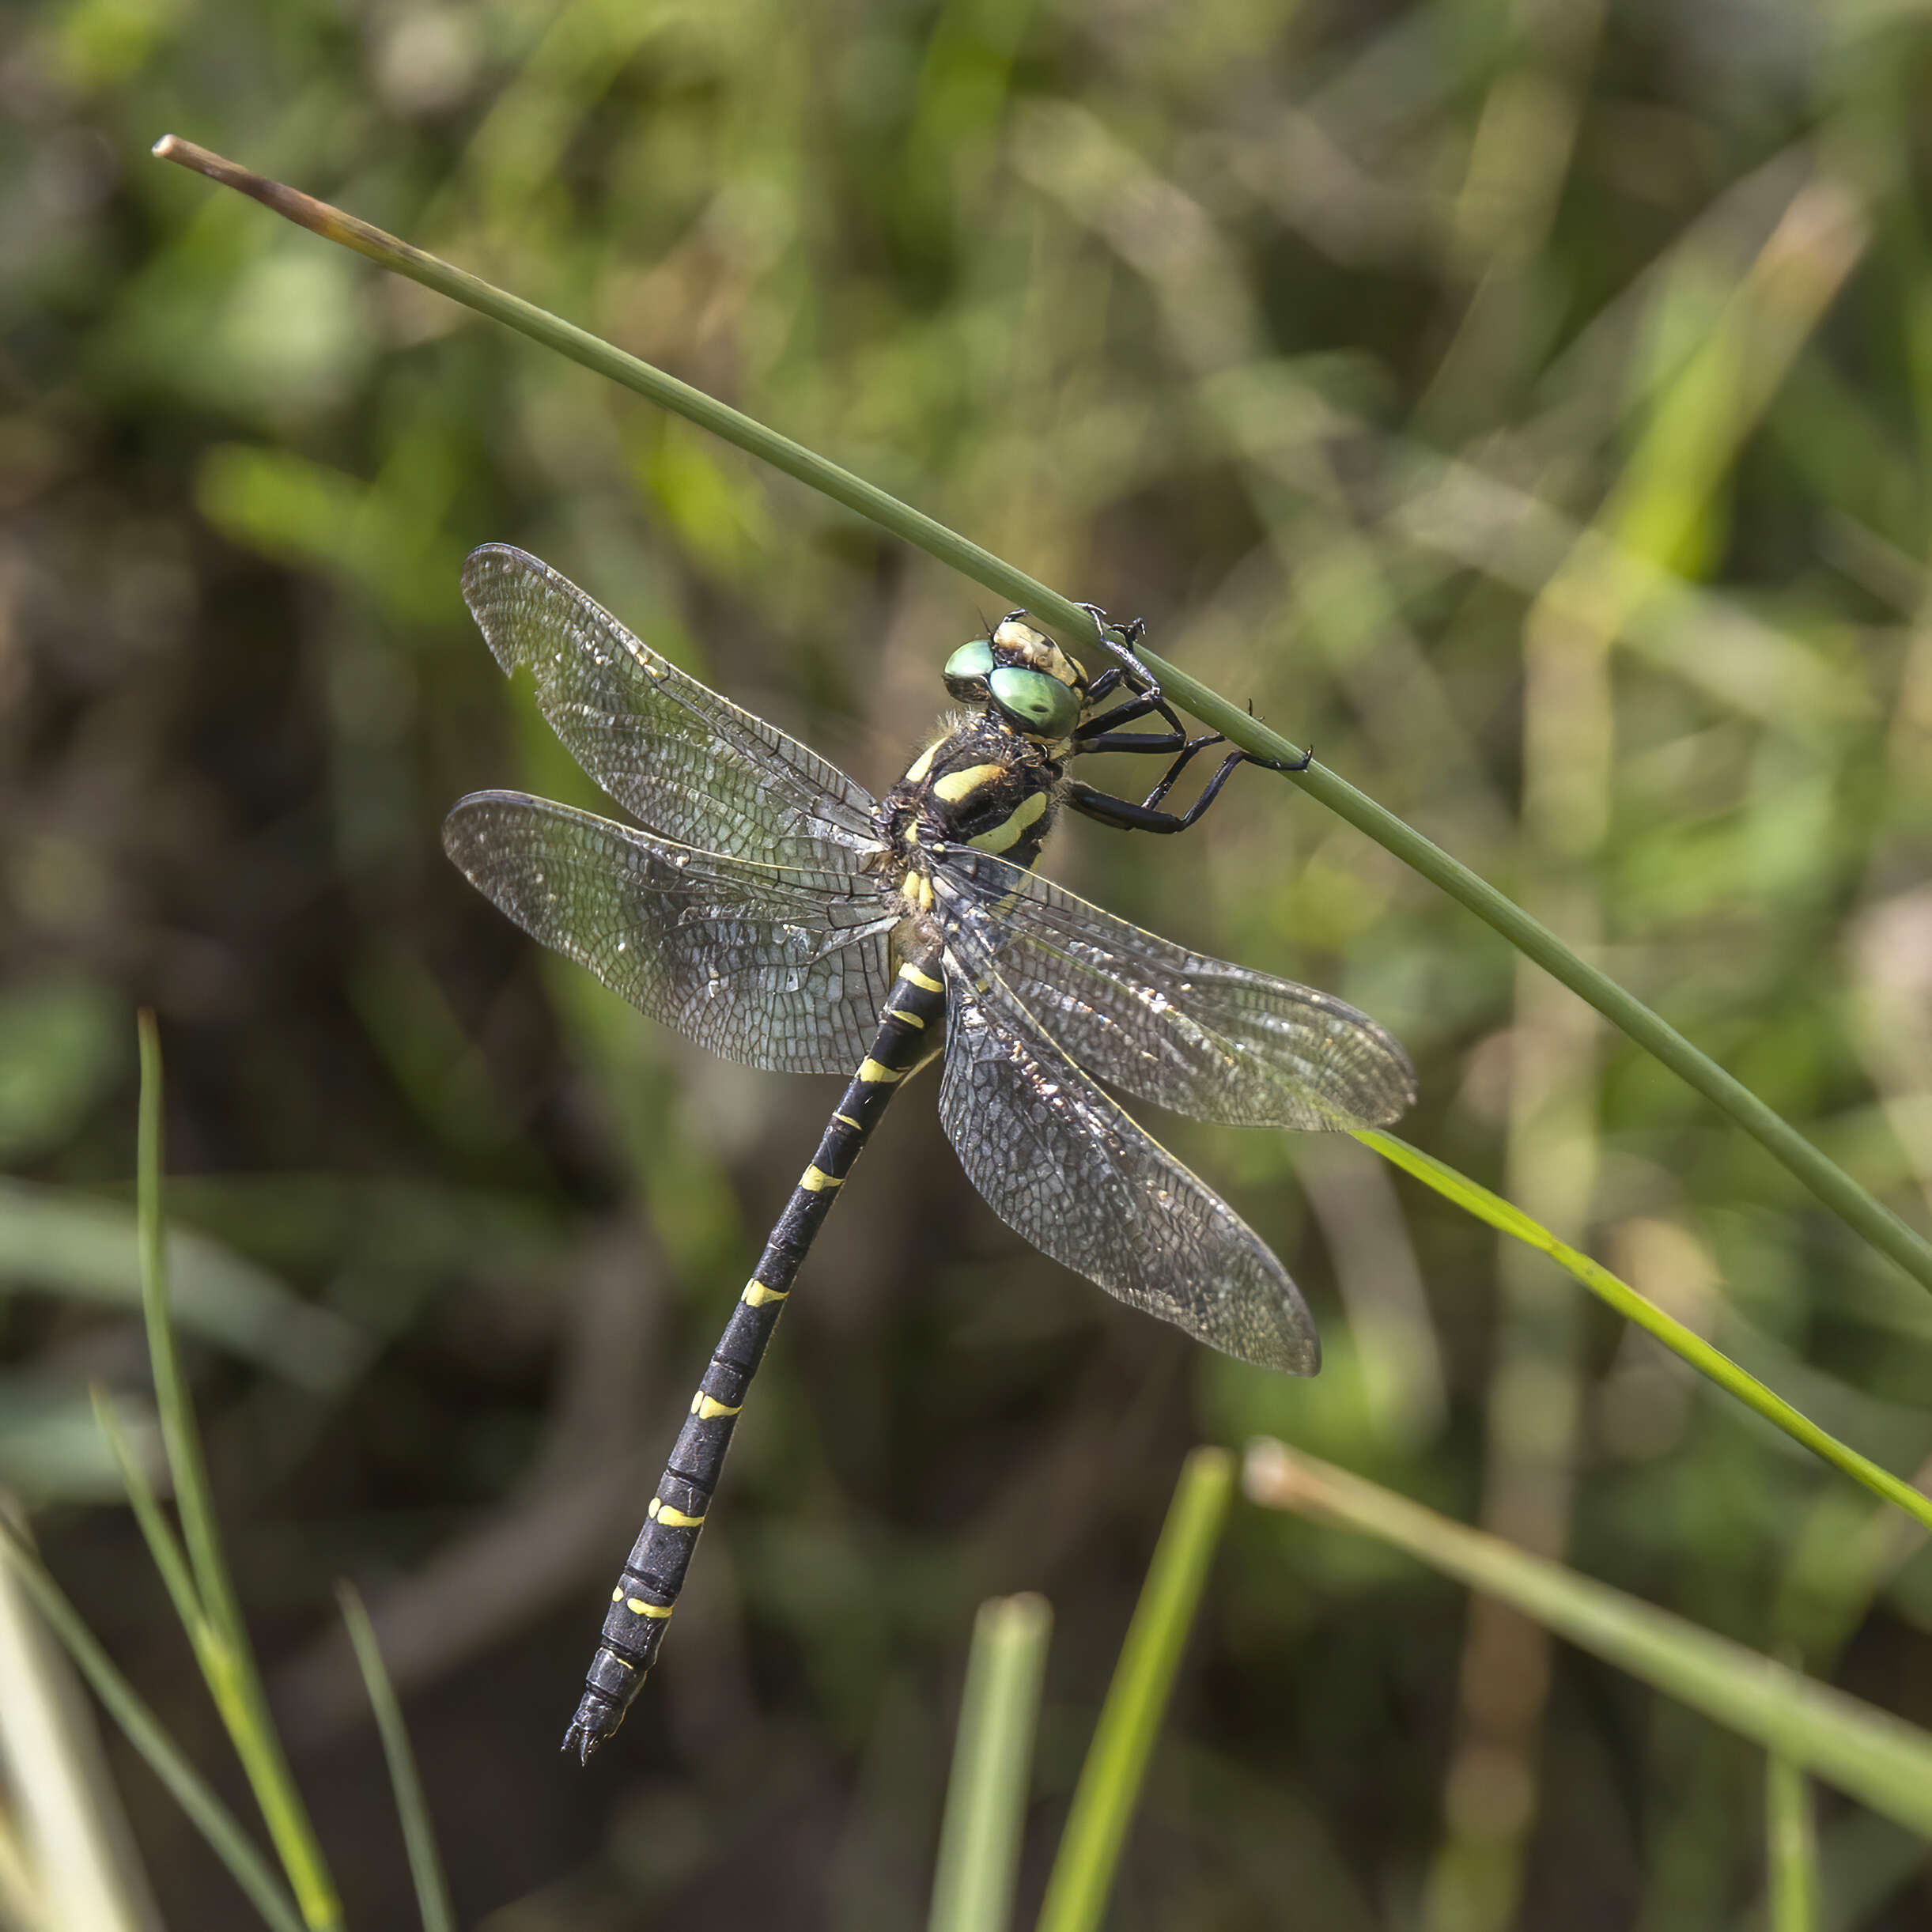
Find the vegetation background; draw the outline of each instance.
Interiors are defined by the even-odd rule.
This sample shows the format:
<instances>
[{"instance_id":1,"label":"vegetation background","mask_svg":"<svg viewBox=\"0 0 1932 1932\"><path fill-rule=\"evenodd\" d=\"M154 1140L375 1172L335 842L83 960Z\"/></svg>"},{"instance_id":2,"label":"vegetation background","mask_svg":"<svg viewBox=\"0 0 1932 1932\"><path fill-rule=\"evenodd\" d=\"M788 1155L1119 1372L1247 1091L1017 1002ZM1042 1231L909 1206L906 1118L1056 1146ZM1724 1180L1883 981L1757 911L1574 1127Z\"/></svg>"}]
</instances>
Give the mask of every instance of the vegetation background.
<instances>
[{"instance_id":1,"label":"vegetation background","mask_svg":"<svg viewBox=\"0 0 1932 1932\"><path fill-rule=\"evenodd\" d=\"M0 1483L28 1507L47 1560L135 1681L210 1765L225 1750L87 1415L89 1378L145 1388L127 1234L138 1003L158 1008L169 1060L170 1207L209 1454L247 1605L353 1924L412 1921L399 1839L331 1580L346 1574L368 1598L408 1710L460 1910L496 1932L692 1923L856 1929L922 1915L974 1605L1038 1588L1057 1611L1024 1901L1044 1859L1182 1454L1262 1427L1932 1722L1932 1570L1912 1544L1873 1540L1872 1504L1581 1298L1359 1149L1153 1121L1276 1246L1308 1287L1329 1365L1312 1385L1212 1359L1020 1246L974 1197L915 1087L833 1216L749 1411L664 1663L624 1730L587 1774L557 1752L609 1579L733 1293L836 1084L755 1075L706 1060L535 950L448 866L437 828L457 796L495 783L597 803L469 625L456 579L475 543L507 539L554 563L646 636L732 696L883 787L938 705L943 656L990 613L989 599L685 425L147 156L171 130L338 203L596 330L909 498L1076 595L1147 619L1165 653L1301 742L1511 892L1922 1223L1932 1178L1932 11L1916 0L71 0L0 24ZM1760 1760L1700 1720L1337 1533L1239 1514L1215 1576L1113 1911L1113 1923L1462 1932L1750 1924L1763 1872ZM1123 913L1214 952L1333 989L1407 1042L1423 1076L1410 1132L1693 1321L1828 1427L1908 1473L1932 1450L1932 1314L1919 1291L1850 1238L1754 1146L1498 939L1316 807L1257 773L1182 844L1115 837L1077 822L1049 855L1054 875ZM1832 1924L1903 1928L1926 1923L1932 1885L1916 1843L1825 1801ZM109 1741L157 1896L175 1923L248 1923L246 1908L143 1770Z\"/></svg>"}]
</instances>

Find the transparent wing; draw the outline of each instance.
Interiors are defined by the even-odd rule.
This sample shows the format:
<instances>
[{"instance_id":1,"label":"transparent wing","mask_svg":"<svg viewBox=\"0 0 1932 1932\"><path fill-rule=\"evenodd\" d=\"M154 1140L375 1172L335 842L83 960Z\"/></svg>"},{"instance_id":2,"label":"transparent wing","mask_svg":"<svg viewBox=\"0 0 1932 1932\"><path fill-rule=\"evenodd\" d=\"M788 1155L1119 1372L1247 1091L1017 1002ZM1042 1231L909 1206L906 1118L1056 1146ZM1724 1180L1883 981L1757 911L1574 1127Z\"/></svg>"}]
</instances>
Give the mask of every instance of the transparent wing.
<instances>
[{"instance_id":1,"label":"transparent wing","mask_svg":"<svg viewBox=\"0 0 1932 1932\"><path fill-rule=\"evenodd\" d=\"M941 1120L970 1179L999 1216L1032 1244L1127 1303L1175 1325L1208 1344L1257 1365L1304 1375L1317 1371L1321 1352L1312 1319L1283 1265L1234 1211L1144 1132L1056 1045L1005 983L979 921L950 932L946 962L949 1029L940 1102Z\"/></svg>"},{"instance_id":2,"label":"transparent wing","mask_svg":"<svg viewBox=\"0 0 1932 1932\"><path fill-rule=\"evenodd\" d=\"M1135 927L1002 860L953 847L935 871L936 890L951 911L973 920L1008 986L1070 1057L1093 1075L1140 1098L1216 1123L1318 1130L1386 1125L1400 1117L1416 1097L1414 1072L1400 1044L1366 1014L1322 992L1197 954Z\"/></svg>"},{"instance_id":3,"label":"transparent wing","mask_svg":"<svg viewBox=\"0 0 1932 1932\"><path fill-rule=\"evenodd\" d=\"M444 822L444 844L468 879L533 937L584 966L639 1009L728 1059L771 1071L851 1073L869 1048L890 985L889 934L899 914L871 884L841 872L760 864L682 845L523 793L487 791L461 800Z\"/></svg>"},{"instance_id":4,"label":"transparent wing","mask_svg":"<svg viewBox=\"0 0 1932 1932\"><path fill-rule=\"evenodd\" d=\"M465 599L504 671L527 665L535 675L537 701L546 720L580 766L624 809L667 838L728 855L826 869L852 869L855 858L877 849L871 795L803 745L707 689L649 648L573 584L536 559L508 545L486 545L470 554L462 577Z\"/></svg>"}]
</instances>

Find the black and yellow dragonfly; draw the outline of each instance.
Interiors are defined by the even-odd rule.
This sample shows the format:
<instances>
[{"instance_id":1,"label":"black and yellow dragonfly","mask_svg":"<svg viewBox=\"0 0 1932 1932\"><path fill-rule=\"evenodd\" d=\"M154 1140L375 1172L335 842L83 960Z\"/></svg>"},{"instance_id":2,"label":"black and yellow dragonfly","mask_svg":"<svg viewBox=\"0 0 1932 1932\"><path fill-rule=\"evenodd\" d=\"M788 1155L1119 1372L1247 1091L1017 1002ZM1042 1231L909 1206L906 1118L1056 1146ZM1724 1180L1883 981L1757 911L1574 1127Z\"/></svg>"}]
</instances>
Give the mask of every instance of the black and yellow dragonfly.
<instances>
[{"instance_id":1,"label":"black and yellow dragonfly","mask_svg":"<svg viewBox=\"0 0 1932 1932\"><path fill-rule=\"evenodd\" d=\"M1413 1101L1413 1072L1399 1044L1367 1016L1329 995L1191 951L1112 917L1030 871L1061 804L1120 828L1172 832L1193 823L1245 754L1231 750L1189 811L1170 814L1162 803L1182 769L1218 735L1189 736L1130 648L1098 633L1121 661L1089 679L1018 611L952 654L943 675L961 709L948 715L882 800L796 741L678 671L546 565L514 548L492 544L468 558L463 594L504 671L531 670L543 714L581 767L639 823L628 826L515 792L488 791L463 799L445 822L445 849L471 882L534 937L582 965L645 1013L727 1057L766 1070L848 1075L848 1085L732 1310L618 1580L565 1746L584 1758L617 1729L658 1653L750 1382L813 1237L894 1091L926 1061L942 1057L938 1110L969 1178L998 1215L1033 1245L1123 1300L1242 1360L1306 1375L1320 1364L1313 1321L1284 1267L1250 1227L1095 1083L1216 1123L1327 1130L1390 1123ZM1155 753L1170 762L1144 802L1114 798L1065 776L1071 758L1102 752Z\"/></svg>"}]
</instances>

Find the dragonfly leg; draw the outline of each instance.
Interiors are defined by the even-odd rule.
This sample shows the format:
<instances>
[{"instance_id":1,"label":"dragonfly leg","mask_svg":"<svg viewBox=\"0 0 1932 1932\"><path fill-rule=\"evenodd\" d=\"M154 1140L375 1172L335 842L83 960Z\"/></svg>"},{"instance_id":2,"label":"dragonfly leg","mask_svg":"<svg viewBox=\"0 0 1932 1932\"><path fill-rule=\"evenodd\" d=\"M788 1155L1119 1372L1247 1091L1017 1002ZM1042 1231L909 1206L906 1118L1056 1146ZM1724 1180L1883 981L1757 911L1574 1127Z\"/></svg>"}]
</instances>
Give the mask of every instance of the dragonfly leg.
<instances>
[{"instance_id":1,"label":"dragonfly leg","mask_svg":"<svg viewBox=\"0 0 1932 1932\"><path fill-rule=\"evenodd\" d=\"M1185 743L1185 732L1174 710L1159 696L1138 694L1098 716L1091 717L1076 728L1073 734L1077 750L1113 749L1174 750ZM1120 727L1150 715L1156 713L1169 728L1167 732L1124 735L1125 743L1111 743L1110 736Z\"/></svg>"},{"instance_id":2,"label":"dragonfly leg","mask_svg":"<svg viewBox=\"0 0 1932 1932\"><path fill-rule=\"evenodd\" d=\"M1145 622L1136 618L1120 624L1111 621L1101 607L1084 602L1076 604L1094 622L1098 642L1116 660L1116 667L1121 673L1121 680L1136 691L1160 702L1160 686L1137 657L1137 646L1145 633Z\"/></svg>"},{"instance_id":3,"label":"dragonfly leg","mask_svg":"<svg viewBox=\"0 0 1932 1932\"><path fill-rule=\"evenodd\" d=\"M1257 758L1238 749L1231 751L1193 803L1182 814L1161 809L1163 800L1189 762L1200 750L1226 741L1221 734L1207 734L1187 743L1145 800L1139 803L1114 797L1078 781L1070 783L1064 798L1068 806L1097 821L1118 829L1170 834L1185 830L1196 823L1218 796L1234 769L1242 763L1254 763L1268 769L1285 771L1305 770L1312 761L1312 749L1294 763Z\"/></svg>"},{"instance_id":4,"label":"dragonfly leg","mask_svg":"<svg viewBox=\"0 0 1932 1932\"><path fill-rule=\"evenodd\" d=\"M1140 809L1146 812L1158 806L1189 760L1202 747L1226 741L1223 734L1211 733L1191 739L1156 682L1134 654L1146 630L1144 621L1136 618L1125 625L1112 625L1099 606L1083 603L1078 606L1095 621L1102 641L1123 660L1096 678L1087 690L1089 705L1123 686L1134 694L1108 712L1085 720L1072 733L1076 753L1178 754L1168 771ZM1312 762L1312 749L1295 762L1283 762L1242 753L1232 755L1185 817L1161 814L1163 822L1155 826L1136 820L1136 829L1177 830L1193 823L1224 781L1234 764L1247 761L1282 773L1306 770ZM1082 810L1112 806L1131 811L1131 804L1076 783L1067 802ZM1117 728L1149 715L1158 715L1168 728L1163 732L1129 732ZM1109 632L1119 632L1125 644L1116 646Z\"/></svg>"}]
</instances>

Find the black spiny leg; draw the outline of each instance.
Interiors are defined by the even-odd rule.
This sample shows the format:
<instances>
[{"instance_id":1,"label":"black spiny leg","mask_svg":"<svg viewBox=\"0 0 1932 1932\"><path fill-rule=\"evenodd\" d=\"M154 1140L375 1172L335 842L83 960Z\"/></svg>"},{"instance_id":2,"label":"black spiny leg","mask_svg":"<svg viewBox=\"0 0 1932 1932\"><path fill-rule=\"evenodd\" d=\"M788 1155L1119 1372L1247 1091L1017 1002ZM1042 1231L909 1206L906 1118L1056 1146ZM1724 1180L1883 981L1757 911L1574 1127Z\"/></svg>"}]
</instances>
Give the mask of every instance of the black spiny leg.
<instances>
[{"instance_id":1,"label":"black spiny leg","mask_svg":"<svg viewBox=\"0 0 1932 1932\"><path fill-rule=\"evenodd\" d=\"M1123 624L1114 624L1099 606L1081 602L1075 607L1084 611L1095 623L1098 644L1117 661L1113 670L1103 675L1089 694L1099 695L1112 686L1105 681L1126 682L1136 691L1151 697L1154 702L1150 709L1159 705L1162 694L1158 683L1138 659L1136 648L1145 631L1144 621L1136 618Z\"/></svg>"},{"instance_id":2,"label":"black spiny leg","mask_svg":"<svg viewBox=\"0 0 1932 1932\"><path fill-rule=\"evenodd\" d=\"M1173 755L1166 772L1138 805L1074 780L1062 796L1068 806L1116 829L1173 834L1192 826L1211 805L1236 766L1247 762L1283 772L1306 770L1312 762L1312 749L1292 764L1257 758L1237 748L1228 754L1192 805L1178 815L1163 809L1163 802L1186 766L1200 750L1227 742L1223 734L1211 732L1191 739L1136 652L1146 627L1141 619L1114 626L1099 607L1084 603L1079 606L1094 622L1101 642L1119 661L1094 679L1087 693L1089 705L1124 687L1131 694L1108 713L1087 719L1072 733L1076 754L1103 752ZM1117 728L1149 716L1158 716L1168 728L1165 732L1132 732Z\"/></svg>"},{"instance_id":3,"label":"black spiny leg","mask_svg":"<svg viewBox=\"0 0 1932 1932\"><path fill-rule=\"evenodd\" d=\"M1185 732L1174 712L1158 694L1136 693L1113 709L1098 716L1089 716L1072 733L1078 750L1178 750L1186 744ZM1126 680L1116 667L1095 680L1088 692L1088 703L1106 696ZM1115 728L1150 715L1157 713L1169 728L1165 733L1121 733Z\"/></svg>"},{"instance_id":4,"label":"black spiny leg","mask_svg":"<svg viewBox=\"0 0 1932 1932\"><path fill-rule=\"evenodd\" d=\"M1124 687L1129 695L1113 709L1098 716L1088 716L1072 733L1077 752L1113 751L1189 754L1189 741L1179 717L1163 696L1158 686L1134 658L1130 669L1117 664L1099 674L1087 687L1087 701L1089 708ZM1117 728L1151 715L1158 715L1168 728L1163 732L1128 732ZM1126 626L1116 626L1129 641L1129 651L1145 630L1140 619ZM1105 630L1104 616L1095 606L1082 606ZM1201 743L1219 742L1212 735Z\"/></svg>"},{"instance_id":5,"label":"black spiny leg","mask_svg":"<svg viewBox=\"0 0 1932 1932\"><path fill-rule=\"evenodd\" d=\"M1202 750L1227 741L1223 735L1213 732L1186 742L1155 787L1140 804L1108 795L1077 781L1070 782L1063 796L1067 806L1113 828L1171 834L1189 828L1204 815L1238 765L1251 762L1275 771L1304 771L1312 762L1312 748L1292 763L1259 758L1238 749L1231 752L1189 807L1179 815L1161 809L1163 801L1189 761ZM1167 749L1151 743L1134 743L1139 735L1125 734L1129 743L1081 746L1082 750Z\"/></svg>"}]
</instances>

